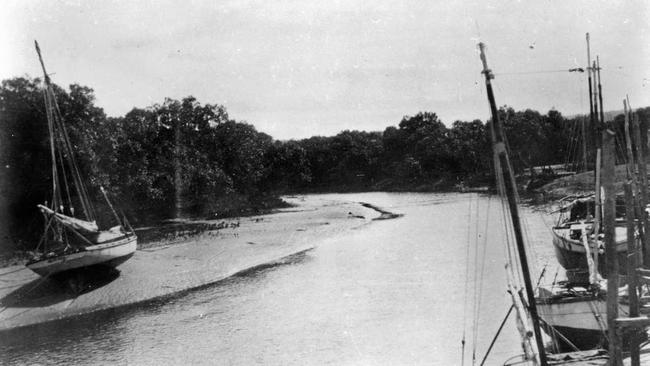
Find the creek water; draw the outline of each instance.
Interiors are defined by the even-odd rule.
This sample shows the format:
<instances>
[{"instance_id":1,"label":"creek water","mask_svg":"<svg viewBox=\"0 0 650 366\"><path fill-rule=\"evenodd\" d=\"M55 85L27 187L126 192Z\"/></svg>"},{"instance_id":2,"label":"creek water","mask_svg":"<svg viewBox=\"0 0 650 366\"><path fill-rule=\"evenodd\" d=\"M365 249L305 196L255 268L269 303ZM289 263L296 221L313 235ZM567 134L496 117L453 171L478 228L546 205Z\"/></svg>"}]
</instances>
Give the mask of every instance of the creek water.
<instances>
[{"instance_id":1,"label":"creek water","mask_svg":"<svg viewBox=\"0 0 650 366\"><path fill-rule=\"evenodd\" d=\"M389 211L405 214L402 218L377 221L320 241L316 249L288 260L284 264L246 273L204 288L130 307L17 329L0 333L0 354L4 364L122 364L145 365L176 364L275 365L460 365L463 359L461 340L466 339L464 364L472 364L472 353L480 361L511 304L506 289L504 238L500 205L496 199L474 194L419 194L365 193L325 195L332 199L372 203ZM531 245L535 276L546 263L554 263L547 218L531 209L523 209L523 215ZM502 364L508 358L521 353L520 340L511 316L485 364Z\"/></svg>"}]
</instances>

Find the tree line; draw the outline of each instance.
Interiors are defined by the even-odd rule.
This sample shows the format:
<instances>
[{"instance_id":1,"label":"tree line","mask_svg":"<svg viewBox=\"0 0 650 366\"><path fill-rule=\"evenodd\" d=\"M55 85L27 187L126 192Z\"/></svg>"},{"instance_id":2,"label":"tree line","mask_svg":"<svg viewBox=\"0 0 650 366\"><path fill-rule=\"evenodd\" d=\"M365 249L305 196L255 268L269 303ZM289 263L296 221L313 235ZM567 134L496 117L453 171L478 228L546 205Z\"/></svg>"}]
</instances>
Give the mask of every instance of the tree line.
<instances>
[{"instance_id":1,"label":"tree line","mask_svg":"<svg viewBox=\"0 0 650 366\"><path fill-rule=\"evenodd\" d=\"M454 121L449 127L433 112L423 112L404 117L397 125L373 132L346 130L330 137L316 136L300 140L278 141L247 123L231 119L223 105L203 104L190 96L180 100L168 99L146 108L134 108L122 117L109 117L96 105L92 88L73 84L67 90L55 85L55 93L76 153L76 159L96 200L100 200L99 187L103 186L133 224L145 224L155 220L183 215L216 217L257 212L279 204L278 195L285 193L378 190L444 190L459 185L491 185L491 156L488 132L485 121ZM39 78L19 77L2 81L0 88L0 151L3 172L0 176L0 192L9 227L17 238L28 237L37 231L40 218L35 207L46 200L51 190L51 165L45 108ZM581 138L576 131L584 117L567 119L554 109L545 114L530 110L518 111L503 106L499 111L503 121L516 170L520 172L533 166L564 163L575 153ZM639 113L644 123L650 111L647 107Z\"/></svg>"}]
</instances>

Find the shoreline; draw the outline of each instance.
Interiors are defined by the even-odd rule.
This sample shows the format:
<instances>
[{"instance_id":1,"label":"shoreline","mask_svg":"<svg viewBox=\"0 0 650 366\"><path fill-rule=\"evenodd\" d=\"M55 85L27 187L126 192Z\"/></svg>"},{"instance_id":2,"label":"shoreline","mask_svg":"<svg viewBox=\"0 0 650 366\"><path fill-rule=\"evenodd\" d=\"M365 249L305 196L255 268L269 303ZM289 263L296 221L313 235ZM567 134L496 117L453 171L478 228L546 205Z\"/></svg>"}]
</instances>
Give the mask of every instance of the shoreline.
<instances>
[{"instance_id":1,"label":"shoreline","mask_svg":"<svg viewBox=\"0 0 650 366\"><path fill-rule=\"evenodd\" d=\"M389 212L373 205L313 197L297 196L288 199L295 202L296 206L268 215L238 218L238 224L206 232L174 242L160 242L137 251L135 256L118 268L119 273L116 277L76 295L71 294L52 280L39 277L23 266L11 266L0 269L0 280L4 283L0 290L0 332L97 312L122 308L172 296L180 296L184 293L219 283L224 280L292 261L295 256L308 255L321 241L378 219L396 218L402 215Z\"/></svg>"},{"instance_id":2,"label":"shoreline","mask_svg":"<svg viewBox=\"0 0 650 366\"><path fill-rule=\"evenodd\" d=\"M363 206L374 210L380 213L380 216L372 219L373 220L384 220L398 218L403 216L403 214L392 213L372 204L364 202L359 202L359 204Z\"/></svg>"}]
</instances>

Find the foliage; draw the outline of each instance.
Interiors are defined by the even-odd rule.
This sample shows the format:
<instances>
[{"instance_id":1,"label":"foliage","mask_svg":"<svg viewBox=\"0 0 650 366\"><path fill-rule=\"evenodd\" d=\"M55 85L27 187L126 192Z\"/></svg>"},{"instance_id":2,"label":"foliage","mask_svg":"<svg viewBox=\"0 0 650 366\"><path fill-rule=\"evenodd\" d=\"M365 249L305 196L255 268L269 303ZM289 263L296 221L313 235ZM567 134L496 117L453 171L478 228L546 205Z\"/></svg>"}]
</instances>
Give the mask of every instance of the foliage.
<instances>
[{"instance_id":1,"label":"foliage","mask_svg":"<svg viewBox=\"0 0 650 366\"><path fill-rule=\"evenodd\" d=\"M230 119L224 106L214 104L201 104L192 96L178 100L170 99L146 108L134 108L122 117L109 117L96 105L92 88L72 84L68 90L53 86L74 147L77 160L95 201L100 200L99 187L104 186L133 223L144 223L150 220L177 216L251 212L264 207L279 193L303 191L339 191L385 189L391 190L442 189L458 184L484 184L490 172L492 158L489 140L489 126L479 120L454 122L449 128L431 111L403 117L397 126L389 126L382 133L348 130L331 137L316 136L296 141L275 141L249 124ZM45 202L51 193L49 141L40 80L22 77L3 81L0 87L0 149L3 173L0 177L0 197L9 217L8 226L16 229L14 235L28 238L38 220L35 204ZM535 166L564 163L580 142L575 133L584 118L567 119L554 109L544 115L532 110L517 111L506 106L499 109L515 169L520 172ZM637 110L644 139L650 117L650 108ZM592 135L588 140L591 146L595 140Z\"/></svg>"}]
</instances>

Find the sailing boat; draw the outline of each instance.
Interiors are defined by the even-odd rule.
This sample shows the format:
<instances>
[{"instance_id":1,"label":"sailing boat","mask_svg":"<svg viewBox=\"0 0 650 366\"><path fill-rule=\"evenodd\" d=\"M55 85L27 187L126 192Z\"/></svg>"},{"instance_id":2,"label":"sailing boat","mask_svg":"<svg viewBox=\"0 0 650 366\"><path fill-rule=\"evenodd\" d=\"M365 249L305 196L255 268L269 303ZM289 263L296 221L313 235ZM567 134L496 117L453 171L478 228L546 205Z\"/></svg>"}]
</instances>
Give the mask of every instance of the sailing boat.
<instances>
[{"instance_id":1,"label":"sailing boat","mask_svg":"<svg viewBox=\"0 0 650 366\"><path fill-rule=\"evenodd\" d=\"M579 276L586 274L588 269L586 257L586 248L583 244L583 235L588 235L588 241L592 251L597 260L595 264L600 268L604 268L605 263L604 256L598 254L604 253L604 249L600 222L602 214L601 205L601 146L600 138L596 138L596 152L594 194L589 196L576 198L559 209L560 214L556 224L552 229L555 254L560 265L567 270L567 275L570 282L588 282L579 280ZM588 32L586 36L587 52L587 66L591 124L595 129L597 136L601 130L597 127L605 125L602 98L602 87L600 79L600 66L598 57L592 64L590 52L590 38ZM615 209L615 231L614 244L621 273L625 274L627 250L627 231L625 225L625 218L620 218ZM585 163L586 167L586 153L583 152ZM580 229L587 224L586 230ZM582 140L587 140L585 135ZM586 151L584 144L582 149Z\"/></svg>"},{"instance_id":2,"label":"sailing boat","mask_svg":"<svg viewBox=\"0 0 650 366\"><path fill-rule=\"evenodd\" d=\"M561 211L560 220L565 219L563 223L552 228L554 249L559 263L567 270L567 277L569 281L558 287L540 288L536 302L544 320L544 324L549 333L559 335L559 349L588 349L605 346L608 342L607 332L609 327L603 316L607 313L607 292L603 290L601 274L608 276L607 271L598 271L606 267L605 248L605 235L601 232L600 217L607 214L614 218L622 215L617 215L615 195L610 192L612 205L600 211L600 194L601 190L600 177L600 148L597 149L595 195L575 199ZM627 273L628 238L632 241L638 240L634 231L627 228L625 219L615 219L612 223L613 235L607 245L611 246L615 255L619 273ZM630 310L629 304L618 303L619 314L628 315ZM626 206L625 215L627 219L634 218L634 209ZM600 67L588 68L590 75L590 92L591 90L591 73L597 71ZM598 90L600 90L600 76L598 76ZM594 114L592 107L592 121L595 121ZM586 271L589 278L582 278ZM613 181L614 176L607 176L608 179ZM631 145L628 135L625 140ZM604 135L603 140L612 137ZM604 128L604 120L599 122ZM596 111L598 103L594 101ZM600 102L602 112L602 96Z\"/></svg>"},{"instance_id":3,"label":"sailing boat","mask_svg":"<svg viewBox=\"0 0 650 366\"><path fill-rule=\"evenodd\" d=\"M583 243L583 228L590 244L591 252L598 250L598 268L604 268L605 264L604 249L601 232L596 236L595 232L597 225L594 219L594 214L595 199L594 194L575 198L560 208L556 225L551 229L553 236L552 241L556 258L561 266L566 269L570 282L581 283L587 283L584 277L588 272L588 266L585 247ZM620 268L624 275L627 250L627 234L624 218L616 219L615 235L615 245Z\"/></svg>"},{"instance_id":4,"label":"sailing boat","mask_svg":"<svg viewBox=\"0 0 650 366\"><path fill-rule=\"evenodd\" d=\"M90 201L77 164L74 159L74 152L48 75L45 68L38 43L34 42L44 75L44 86L43 90L47 117L52 165L52 198L50 202L38 206L45 219L45 227L44 232L32 257L26 264L29 269L42 276L63 277L77 270L98 266L113 268L127 260L135 253L137 246L137 237L125 218L120 220L103 188L101 190L118 224L106 230L100 230L96 222L94 208ZM82 218L75 217L74 202L82 208Z\"/></svg>"},{"instance_id":5,"label":"sailing boat","mask_svg":"<svg viewBox=\"0 0 650 366\"><path fill-rule=\"evenodd\" d=\"M490 125L497 183L501 195L507 197L507 206L510 213L510 223L515 239L525 289L513 288L509 282L509 291L518 320L517 325L522 340L523 352L519 360L509 360L503 365L528 364L545 366L550 365L577 364L581 362L591 365L606 365L610 357L614 360L621 360L621 353L616 351L608 353L603 350L595 350L588 352L576 352L556 354L547 354L542 338L541 331L543 320L538 312L539 304L535 299L523 237L522 229L518 212L516 187L505 144L503 132L497 110L491 83L493 75L487 64L483 43L479 43L480 53L486 82L487 94L491 109L492 121ZM613 244L614 234L614 218L613 211L614 205L612 183L613 174L609 173L608 183L603 185L608 195L605 205L608 210L605 215L605 239L607 243L606 252L608 260L608 271L613 280L608 282L606 314L611 350L621 349L616 332L619 312L617 308L618 272L617 262L611 259L616 255ZM613 170L613 160L609 154L607 162L608 171ZM606 144L610 152L613 138L609 135Z\"/></svg>"}]
</instances>

